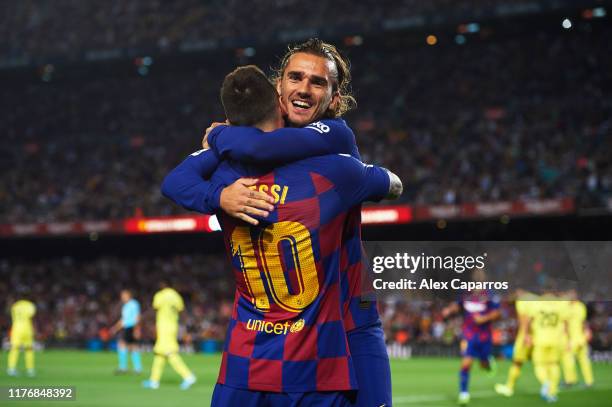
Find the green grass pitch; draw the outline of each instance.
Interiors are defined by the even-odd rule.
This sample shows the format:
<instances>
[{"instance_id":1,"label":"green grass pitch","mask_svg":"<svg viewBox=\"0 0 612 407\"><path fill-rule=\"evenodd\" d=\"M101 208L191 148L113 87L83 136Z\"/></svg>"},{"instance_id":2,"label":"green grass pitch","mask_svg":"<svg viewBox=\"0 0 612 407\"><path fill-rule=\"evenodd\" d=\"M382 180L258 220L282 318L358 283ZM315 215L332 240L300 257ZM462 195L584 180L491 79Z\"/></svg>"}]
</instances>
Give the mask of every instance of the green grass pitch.
<instances>
[{"instance_id":1,"label":"green grass pitch","mask_svg":"<svg viewBox=\"0 0 612 407\"><path fill-rule=\"evenodd\" d=\"M185 362L195 371L199 381L188 391L179 390L180 378L167 364L159 390L147 390L140 387L145 376L114 376L113 371L116 366L116 356L112 352L92 353L81 351L46 351L37 353L37 377L33 378L22 376L15 378L5 376L6 352L1 356L0 387L13 386L26 386L63 385L76 387L76 401L61 402L55 401L12 401L0 400L0 405L20 407L65 406L79 407L134 406L179 406L184 407L209 405L220 362L220 355L184 355ZM392 360L392 370L394 406L413 406L436 407L456 405L458 366L459 361L455 359L429 358L416 358L408 360ZM505 398L492 392L494 383L505 381L508 362L499 362L497 377L490 378L477 368L473 370L471 384L472 401L469 406L535 406L546 405L538 396L538 387L530 363L525 366L513 398ZM612 365L594 364L596 384L592 389L570 389L561 392L558 406L570 406L591 407L612 405ZM144 354L145 373L149 371L152 360L151 354Z\"/></svg>"}]
</instances>

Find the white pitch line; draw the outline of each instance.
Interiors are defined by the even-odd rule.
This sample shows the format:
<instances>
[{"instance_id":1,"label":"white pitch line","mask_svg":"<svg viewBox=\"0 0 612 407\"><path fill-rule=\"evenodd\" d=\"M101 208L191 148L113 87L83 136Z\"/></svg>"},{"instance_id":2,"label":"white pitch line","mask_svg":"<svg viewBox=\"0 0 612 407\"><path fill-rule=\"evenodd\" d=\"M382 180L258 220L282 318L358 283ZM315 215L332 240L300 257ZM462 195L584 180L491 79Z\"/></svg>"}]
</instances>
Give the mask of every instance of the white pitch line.
<instances>
[{"instance_id":1,"label":"white pitch line","mask_svg":"<svg viewBox=\"0 0 612 407\"><path fill-rule=\"evenodd\" d=\"M454 398L445 395L439 394L426 394L422 395L406 396L394 397L394 403L405 404L409 404L427 402L431 402L450 401ZM474 397L490 397L497 394L492 391L485 390L472 392L469 394Z\"/></svg>"},{"instance_id":2,"label":"white pitch line","mask_svg":"<svg viewBox=\"0 0 612 407\"><path fill-rule=\"evenodd\" d=\"M422 395L406 396L394 397L393 400L394 404L401 405L440 402L446 401L451 402L455 401L453 397L449 397L441 394L424 394ZM561 395L568 392L585 391L601 391L612 390L612 386L599 386L595 385L593 388L589 389L577 387L566 389L561 389L560 391ZM493 391L485 390L471 392L470 395L474 398L504 397ZM520 393L523 394L538 396L538 393ZM430 407L436 407L432 405L427 405Z\"/></svg>"}]
</instances>

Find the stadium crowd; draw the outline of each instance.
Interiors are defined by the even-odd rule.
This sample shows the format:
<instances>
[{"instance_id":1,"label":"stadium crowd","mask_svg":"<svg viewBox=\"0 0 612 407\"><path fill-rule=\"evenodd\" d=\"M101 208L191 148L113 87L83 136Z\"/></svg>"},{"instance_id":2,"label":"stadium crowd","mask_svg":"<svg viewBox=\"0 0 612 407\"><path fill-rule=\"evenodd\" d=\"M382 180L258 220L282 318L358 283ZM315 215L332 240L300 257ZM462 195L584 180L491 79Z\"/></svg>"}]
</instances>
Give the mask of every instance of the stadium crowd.
<instances>
[{"instance_id":1,"label":"stadium crowd","mask_svg":"<svg viewBox=\"0 0 612 407\"><path fill-rule=\"evenodd\" d=\"M480 37L468 37L464 46L448 41L431 47L409 36L388 37L384 44L374 38L360 46L348 47L359 108L346 117L354 131L364 160L393 169L404 181L404 201L417 204L434 204L565 197L575 197L581 207L601 207L612 192L612 168L609 157L612 152L612 103L607 90L612 77L611 28L598 26L596 34L586 26L570 32L542 31L518 35L484 34ZM165 174L185 156L199 147L201 134L211 121L223 119L217 91L224 75L240 63L255 63L266 68L275 62L270 49L240 59L212 53L208 62L192 70L151 65L147 76L112 69L67 77L49 70L41 73L43 80L12 80L0 97L0 125L4 140L0 149L0 223L102 219L175 214L182 211L160 196L159 187Z\"/></svg>"},{"instance_id":2,"label":"stadium crowd","mask_svg":"<svg viewBox=\"0 0 612 407\"><path fill-rule=\"evenodd\" d=\"M7 57L76 57L90 51L112 50L117 48L154 49L167 52L188 44L232 41L249 45L255 42L271 42L299 30L309 32L324 32L331 27L344 31L367 31L374 26L379 27L383 21L399 21L419 15L445 15L448 19L453 16L484 15L499 7L509 9L521 9L520 5L527 5L527 11L534 8L531 0L486 0L440 0L425 2L416 0L384 1L371 0L356 2L345 0L328 1L318 8L297 0L260 0L248 7L238 0L215 1L182 0L173 2L138 0L127 2L117 0L101 3L91 0L26 0L14 2L0 11L0 37L6 40L0 43L0 55Z\"/></svg>"},{"instance_id":3,"label":"stadium crowd","mask_svg":"<svg viewBox=\"0 0 612 407\"><path fill-rule=\"evenodd\" d=\"M460 340L462 320L460 316L447 320L442 317L442 310L445 304L441 302L411 302L392 302L382 303L382 312L387 342L403 345L416 344L441 344L446 345L455 344ZM589 326L593 332L593 339L590 345L596 349L609 349L612 345L612 321L609 302L592 302L589 307ZM501 308L502 316L499 322L493 327L493 343L497 346L513 343L518 327L515 310L510 301L504 301Z\"/></svg>"},{"instance_id":4,"label":"stadium crowd","mask_svg":"<svg viewBox=\"0 0 612 407\"><path fill-rule=\"evenodd\" d=\"M161 278L169 278L185 300L186 310L181 317L180 341L188 344L208 340L223 341L232 308L234 282L223 255L177 255L168 257L125 258L104 256L93 259L79 259L68 257L35 261L0 260L0 338L7 337L10 320L9 310L12 302L27 296L38 306L35 322L38 341L49 343L84 343L92 338L107 343L113 339L109 334L109 329L120 316L119 292L125 288L130 288L141 305L143 339L150 344L155 336L155 314L151 304ZM461 336L461 317L444 320L442 310L449 300L436 299L424 301L405 301L389 300L379 302L387 343L455 345ZM608 349L612 346L612 310L609 302L594 301L589 304L589 322L594 334L592 344L595 348ZM494 340L497 345L512 343L517 327L516 318L510 297L503 301L501 321L495 325Z\"/></svg>"},{"instance_id":5,"label":"stadium crowd","mask_svg":"<svg viewBox=\"0 0 612 407\"><path fill-rule=\"evenodd\" d=\"M70 257L34 262L0 261L0 274L3 278L0 286L2 313L0 319L3 335L8 332L11 302L25 296L37 305L36 328L38 338L43 341L85 340L95 338L110 341L109 328L120 318L121 306L118 295L122 289L130 289L142 306L143 338L150 341L155 338L155 313L152 307L152 300L161 278L171 278L175 288L182 293L188 312L183 315L181 335L184 341L190 341L191 335L197 335L197 339L208 338L220 339L224 335L231 310L233 286L223 256L184 256L125 259L107 256L92 260L80 260Z\"/></svg>"}]
</instances>

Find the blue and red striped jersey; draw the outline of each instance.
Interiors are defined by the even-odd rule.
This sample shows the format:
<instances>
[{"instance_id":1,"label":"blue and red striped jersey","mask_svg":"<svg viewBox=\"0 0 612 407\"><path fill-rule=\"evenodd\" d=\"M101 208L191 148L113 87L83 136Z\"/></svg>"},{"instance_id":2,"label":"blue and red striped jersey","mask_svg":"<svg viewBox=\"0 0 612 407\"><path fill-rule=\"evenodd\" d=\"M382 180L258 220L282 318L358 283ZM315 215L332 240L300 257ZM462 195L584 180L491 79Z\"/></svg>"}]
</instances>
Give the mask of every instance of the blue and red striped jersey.
<instances>
[{"instance_id":1,"label":"blue and red striped jersey","mask_svg":"<svg viewBox=\"0 0 612 407\"><path fill-rule=\"evenodd\" d=\"M347 153L360 160L354 134L343 119L325 119L302 128L283 128L266 133L256 128L227 126L220 126L214 129L209 137L209 141L214 151L220 156L242 161L265 163L286 163L292 160L328 153ZM364 252L361 237L361 205L359 204L350 209L343 226L341 269L341 293L343 304L343 318L347 332L359 327L371 325L379 321L376 300L365 301L363 288L367 286L363 280L366 275L362 271L362 259Z\"/></svg>"},{"instance_id":2,"label":"blue and red striped jersey","mask_svg":"<svg viewBox=\"0 0 612 407\"><path fill-rule=\"evenodd\" d=\"M343 319L346 330L350 331L357 328L371 325L380 321L377 305L374 295L366 296L366 289L372 290L371 282L363 280L369 276L364 272L362 260L364 252L361 236L361 205L357 205L349 210L343 227L341 267L341 281L343 308Z\"/></svg>"},{"instance_id":3,"label":"blue and red striped jersey","mask_svg":"<svg viewBox=\"0 0 612 407\"><path fill-rule=\"evenodd\" d=\"M463 339L470 340L476 338L480 341L487 341L492 339L492 323L488 322L483 324L477 324L473 318L477 315L483 315L500 308L500 303L498 298L488 291L483 290L481 291L473 291L465 294L459 303L463 310L464 314L462 329Z\"/></svg>"},{"instance_id":4,"label":"blue and red striped jersey","mask_svg":"<svg viewBox=\"0 0 612 407\"><path fill-rule=\"evenodd\" d=\"M354 158L341 155L328 155L299 161L276 169L256 168L230 161L223 162L212 177L228 184L243 176L259 178L257 189L272 196L276 202L274 211L256 227L221 213L219 217L236 282L235 301L224 347L218 382L229 386L253 390L281 392L336 391L356 389L357 385L344 326L341 281L343 233L349 210L365 200L379 200L388 193L389 178L385 169L365 165Z\"/></svg>"},{"instance_id":5,"label":"blue and red striped jersey","mask_svg":"<svg viewBox=\"0 0 612 407\"><path fill-rule=\"evenodd\" d=\"M326 119L302 128L285 128L266 133L256 128L219 126L208 136L213 149L199 151L191 155L168 174L162 186L163 194L185 208L205 213L211 213L219 209L218 201L221 190L225 185L223 180L207 180L223 158L261 163L286 163L292 160L323 154L336 153L349 153L355 158L360 159L353 132L342 119ZM343 317L346 331L373 324L380 320L375 301L364 302L362 288L364 286L361 261L363 254L361 238L361 206L357 205L350 209L343 226L341 269L341 293L343 304Z\"/></svg>"}]
</instances>

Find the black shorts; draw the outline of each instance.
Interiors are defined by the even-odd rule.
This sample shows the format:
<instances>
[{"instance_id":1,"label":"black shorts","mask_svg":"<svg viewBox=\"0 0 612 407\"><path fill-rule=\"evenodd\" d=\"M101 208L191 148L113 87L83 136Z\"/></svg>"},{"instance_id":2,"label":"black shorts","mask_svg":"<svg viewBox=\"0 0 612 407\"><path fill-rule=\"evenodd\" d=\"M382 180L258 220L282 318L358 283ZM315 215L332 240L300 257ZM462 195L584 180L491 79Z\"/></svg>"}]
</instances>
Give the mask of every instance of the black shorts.
<instances>
[{"instance_id":1,"label":"black shorts","mask_svg":"<svg viewBox=\"0 0 612 407\"><path fill-rule=\"evenodd\" d=\"M122 337L123 340L128 344L135 344L138 342L137 341L134 335L134 330L133 326L128 328L123 328Z\"/></svg>"}]
</instances>

